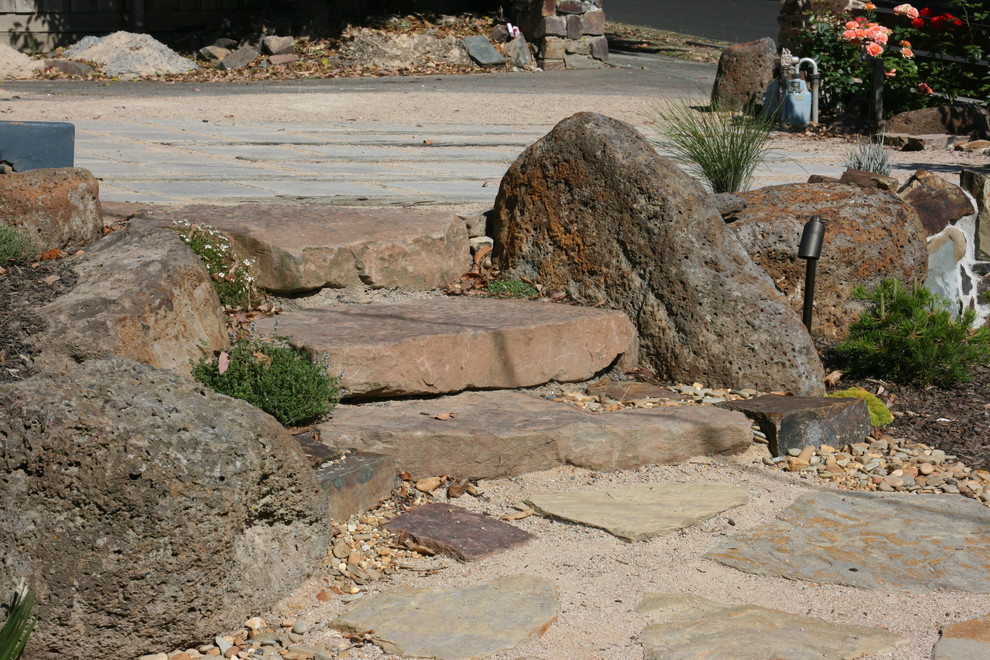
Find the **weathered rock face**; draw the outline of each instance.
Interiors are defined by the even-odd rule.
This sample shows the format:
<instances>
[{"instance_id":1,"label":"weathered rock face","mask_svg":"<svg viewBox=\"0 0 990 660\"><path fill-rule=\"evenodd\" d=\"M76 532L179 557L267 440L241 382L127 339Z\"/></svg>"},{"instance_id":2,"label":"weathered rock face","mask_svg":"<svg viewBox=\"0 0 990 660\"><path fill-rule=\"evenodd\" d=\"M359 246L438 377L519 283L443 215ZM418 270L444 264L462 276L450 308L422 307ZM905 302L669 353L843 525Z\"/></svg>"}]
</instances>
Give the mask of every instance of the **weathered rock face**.
<instances>
[{"instance_id":1,"label":"weathered rock face","mask_svg":"<svg viewBox=\"0 0 990 660\"><path fill-rule=\"evenodd\" d=\"M808 333L770 280L754 265L740 244L726 233L724 224L702 187L669 160L658 155L648 142L627 124L597 114L580 113L560 122L549 134L528 148L508 170L502 181L492 220L495 257L511 277L530 277L552 289L565 289L576 301L623 309L636 324L640 339L640 362L665 378L698 380L714 385L790 390L803 394L822 394L822 367Z\"/></svg>"},{"instance_id":2,"label":"weathered rock face","mask_svg":"<svg viewBox=\"0 0 990 660\"><path fill-rule=\"evenodd\" d=\"M0 388L0 583L22 575L37 593L42 622L32 636L27 657L44 659L94 657L137 657L153 649L183 647L240 624L246 612L264 611L290 592L319 567L327 546L326 501L295 440L272 418L248 404L213 393L166 371L115 358L88 362L63 373L45 374Z\"/></svg>"},{"instance_id":3,"label":"weathered rock face","mask_svg":"<svg viewBox=\"0 0 990 660\"><path fill-rule=\"evenodd\" d=\"M48 329L30 339L41 352L36 362L41 368L52 369L111 354L189 375L190 362L229 345L221 306L206 270L202 263L174 232L148 227L134 227L106 238L80 258L73 266L79 278L74 288L42 309L41 314L48 322Z\"/></svg>"},{"instance_id":4,"label":"weathered rock face","mask_svg":"<svg viewBox=\"0 0 990 660\"><path fill-rule=\"evenodd\" d=\"M912 135L944 134L957 135L967 135L977 139L985 139L990 137L990 116L985 109L973 104L960 103L904 112L894 116L886 124L885 131L892 133L904 133Z\"/></svg>"},{"instance_id":5,"label":"weathered rock face","mask_svg":"<svg viewBox=\"0 0 990 660\"><path fill-rule=\"evenodd\" d=\"M733 45L725 49L721 54L712 93L712 102L725 110L737 111L760 102L763 94L773 77L773 71L776 48L772 39L767 37L755 41Z\"/></svg>"},{"instance_id":6,"label":"weathered rock face","mask_svg":"<svg viewBox=\"0 0 990 660\"><path fill-rule=\"evenodd\" d=\"M859 285L872 287L888 276L909 284L916 279L924 281L927 265L926 234L914 209L889 191L835 183L779 185L742 193L748 205L727 228L745 247L755 262L765 270L796 312L803 308L805 262L796 258L803 227L812 215L819 215L827 222L822 252L817 267L813 329L814 334L833 338L844 337L862 310L861 304L851 299L852 289Z\"/></svg>"},{"instance_id":7,"label":"weathered rock face","mask_svg":"<svg viewBox=\"0 0 990 660\"><path fill-rule=\"evenodd\" d=\"M22 173L13 173L0 176L0 217L3 223L24 228L34 235L44 249L55 248L82 247L102 237L103 223L99 200L99 183L88 170L77 168L32 169Z\"/></svg>"},{"instance_id":8,"label":"weathered rock face","mask_svg":"<svg viewBox=\"0 0 990 660\"><path fill-rule=\"evenodd\" d=\"M976 209L961 188L926 170L920 169L914 174L897 193L904 200L914 207L928 235L936 234L965 216L974 213Z\"/></svg>"}]
</instances>

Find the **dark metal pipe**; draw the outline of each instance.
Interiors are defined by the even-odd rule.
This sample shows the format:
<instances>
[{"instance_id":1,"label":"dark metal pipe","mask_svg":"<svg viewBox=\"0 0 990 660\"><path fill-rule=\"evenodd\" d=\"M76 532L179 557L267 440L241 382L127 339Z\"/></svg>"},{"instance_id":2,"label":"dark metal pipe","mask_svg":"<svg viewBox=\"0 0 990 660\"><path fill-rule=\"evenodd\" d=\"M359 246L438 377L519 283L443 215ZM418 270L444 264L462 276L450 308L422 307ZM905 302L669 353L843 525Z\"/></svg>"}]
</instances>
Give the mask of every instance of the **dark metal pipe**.
<instances>
[{"instance_id":1,"label":"dark metal pipe","mask_svg":"<svg viewBox=\"0 0 990 660\"><path fill-rule=\"evenodd\" d=\"M804 294L803 322L810 334L812 322L817 259L807 259L806 264L806 278Z\"/></svg>"},{"instance_id":2,"label":"dark metal pipe","mask_svg":"<svg viewBox=\"0 0 990 660\"><path fill-rule=\"evenodd\" d=\"M825 232L825 223L821 216L815 215L804 226L798 253L798 257L806 260L806 277L804 293L803 322L810 334L812 321L815 283L817 262L820 256Z\"/></svg>"}]
</instances>

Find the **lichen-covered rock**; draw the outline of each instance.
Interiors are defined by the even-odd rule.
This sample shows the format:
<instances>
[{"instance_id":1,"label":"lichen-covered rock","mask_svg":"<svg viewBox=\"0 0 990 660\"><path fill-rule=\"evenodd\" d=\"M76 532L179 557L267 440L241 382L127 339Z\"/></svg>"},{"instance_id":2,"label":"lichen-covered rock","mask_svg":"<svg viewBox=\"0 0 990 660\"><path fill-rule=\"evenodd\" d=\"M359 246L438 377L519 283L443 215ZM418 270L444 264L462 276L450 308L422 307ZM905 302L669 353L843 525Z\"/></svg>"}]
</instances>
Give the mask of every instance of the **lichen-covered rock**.
<instances>
[{"instance_id":1,"label":"lichen-covered rock","mask_svg":"<svg viewBox=\"0 0 990 660\"><path fill-rule=\"evenodd\" d=\"M78 247L88 245L102 236L104 227L99 200L99 183L88 170L80 168L50 168L0 175L0 223L21 227L35 237L43 249Z\"/></svg>"},{"instance_id":2,"label":"lichen-covered rock","mask_svg":"<svg viewBox=\"0 0 990 660\"><path fill-rule=\"evenodd\" d=\"M624 310L640 332L640 363L665 378L743 388L782 389L813 395L822 394L822 367L809 335L765 273L755 266L741 245L726 233L724 223L703 188L668 159L662 157L629 125L597 114L579 113L559 123L550 133L531 146L515 161L503 178L492 219L495 258L510 277L535 279L550 290L563 289L579 302Z\"/></svg>"},{"instance_id":3,"label":"lichen-covered rock","mask_svg":"<svg viewBox=\"0 0 990 660\"><path fill-rule=\"evenodd\" d=\"M30 641L27 657L31 659L137 657L152 649L183 648L240 624L248 613L267 610L319 568L327 544L326 501L296 441L274 419L246 403L224 397L168 372L116 358L89 362L62 373L48 373L0 388L0 584L22 575L37 593L40 621Z\"/></svg>"},{"instance_id":4,"label":"lichen-covered rock","mask_svg":"<svg viewBox=\"0 0 990 660\"><path fill-rule=\"evenodd\" d=\"M73 268L79 277L73 289L41 309L40 313L47 322L46 330L29 339L40 352L35 364L42 369L63 368L74 363L113 354L187 375L190 371L190 362L229 345L222 308L207 271L199 259L173 231L139 225L109 236L84 254L74 258Z\"/></svg>"},{"instance_id":5,"label":"lichen-covered rock","mask_svg":"<svg viewBox=\"0 0 990 660\"><path fill-rule=\"evenodd\" d=\"M907 283L924 281L927 270L926 235L914 208L889 191L836 183L778 185L742 193L747 205L726 228L743 244L755 263L765 270L796 312L803 309L806 263L796 257L804 225L813 215L821 215L826 224L822 253L817 265L813 333L832 338L843 338L864 307L852 298L852 290L859 284L871 289L885 278L891 277Z\"/></svg>"},{"instance_id":6,"label":"lichen-covered rock","mask_svg":"<svg viewBox=\"0 0 990 660\"><path fill-rule=\"evenodd\" d=\"M724 110L738 111L760 102L763 94L773 77L773 71L776 48L772 39L767 37L754 41L730 46L724 50L720 56L712 93L712 103Z\"/></svg>"}]
</instances>

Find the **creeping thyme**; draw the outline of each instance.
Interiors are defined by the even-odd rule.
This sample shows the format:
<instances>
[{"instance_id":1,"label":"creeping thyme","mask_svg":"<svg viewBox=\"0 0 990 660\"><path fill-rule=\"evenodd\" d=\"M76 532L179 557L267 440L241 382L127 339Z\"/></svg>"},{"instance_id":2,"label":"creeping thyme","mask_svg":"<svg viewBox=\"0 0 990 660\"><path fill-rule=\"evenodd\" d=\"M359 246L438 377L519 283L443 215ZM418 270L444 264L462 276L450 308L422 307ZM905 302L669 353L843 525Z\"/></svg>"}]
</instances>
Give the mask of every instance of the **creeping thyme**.
<instances>
[{"instance_id":1,"label":"creeping thyme","mask_svg":"<svg viewBox=\"0 0 990 660\"><path fill-rule=\"evenodd\" d=\"M239 259L231 249L229 241L221 232L210 226L191 223L185 220L173 222L174 228L180 237L197 255L206 267L222 304L234 308L250 308L259 298L258 290L250 269L255 264L251 259Z\"/></svg>"}]
</instances>

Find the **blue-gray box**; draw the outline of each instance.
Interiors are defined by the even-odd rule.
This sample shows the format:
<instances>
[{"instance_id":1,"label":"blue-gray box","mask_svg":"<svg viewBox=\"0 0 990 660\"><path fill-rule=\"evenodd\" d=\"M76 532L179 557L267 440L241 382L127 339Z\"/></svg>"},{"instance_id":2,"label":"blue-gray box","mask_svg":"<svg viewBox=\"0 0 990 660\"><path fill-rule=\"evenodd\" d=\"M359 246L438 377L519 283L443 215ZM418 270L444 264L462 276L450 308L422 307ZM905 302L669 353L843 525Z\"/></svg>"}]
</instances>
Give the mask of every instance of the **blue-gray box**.
<instances>
[{"instance_id":1,"label":"blue-gray box","mask_svg":"<svg viewBox=\"0 0 990 660\"><path fill-rule=\"evenodd\" d=\"M47 168L74 167L74 124L58 122L12 121L0 121L0 161L7 163L17 172L34 169Z\"/></svg>"}]
</instances>

